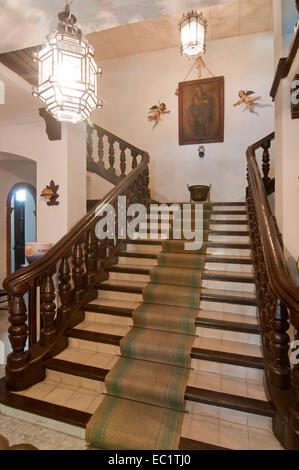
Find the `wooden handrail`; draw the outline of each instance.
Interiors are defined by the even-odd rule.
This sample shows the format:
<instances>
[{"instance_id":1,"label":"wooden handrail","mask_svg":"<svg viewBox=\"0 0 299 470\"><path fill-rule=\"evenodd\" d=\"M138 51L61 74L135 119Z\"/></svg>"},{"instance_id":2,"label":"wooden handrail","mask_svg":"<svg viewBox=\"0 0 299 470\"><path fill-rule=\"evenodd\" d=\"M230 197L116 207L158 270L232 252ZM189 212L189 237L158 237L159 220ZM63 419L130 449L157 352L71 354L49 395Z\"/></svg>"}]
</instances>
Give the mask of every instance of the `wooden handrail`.
<instances>
[{"instance_id":1,"label":"wooden handrail","mask_svg":"<svg viewBox=\"0 0 299 470\"><path fill-rule=\"evenodd\" d=\"M150 201L148 164L150 159L148 153L130 144L98 126L88 127L87 146L87 154L92 155L92 131L109 137L109 155L111 166L114 161L114 142L120 145L122 168L124 169L125 150L129 149L132 155L132 162L129 174L124 175L124 171L120 182L97 204L59 241L40 259L28 266L8 276L3 285L11 298L9 319L11 324L8 332L13 352L8 357L6 371L6 382L8 387L14 390L21 390L44 379L46 370L42 363L46 358L57 354L67 346L66 329L74 326L82 321L81 307L96 297L94 285L107 279L107 267L114 262L117 251L123 241L115 236L114 240L97 240L96 235L96 225L108 206L116 207L118 197L126 194L129 204L137 202L145 205ZM39 341L33 344L37 334L35 321L40 309L42 321ZM39 288L41 303L36 292ZM55 275L59 281L56 289ZM25 348L29 338L29 349ZM57 293L61 301L57 302ZM28 303L25 299L28 292ZM138 164L137 156L140 160Z\"/></svg>"},{"instance_id":2,"label":"wooden handrail","mask_svg":"<svg viewBox=\"0 0 299 470\"><path fill-rule=\"evenodd\" d=\"M256 205L256 210L261 234L264 253L269 279L272 288L275 294L285 303L287 307L299 312L299 288L295 283L290 275L280 242L277 231L269 205L266 193L255 156L255 150L259 148L263 142L274 139L274 133L268 136L264 139L249 147L247 151L247 155L249 176L251 181L253 197Z\"/></svg>"},{"instance_id":3,"label":"wooden handrail","mask_svg":"<svg viewBox=\"0 0 299 470\"><path fill-rule=\"evenodd\" d=\"M297 26L297 30L295 35L293 38L288 56L280 59L277 66L276 72L273 83L271 88L270 95L274 101L279 87L279 85L281 80L287 77L290 71L298 50L299 44L299 26Z\"/></svg>"},{"instance_id":4,"label":"wooden handrail","mask_svg":"<svg viewBox=\"0 0 299 470\"><path fill-rule=\"evenodd\" d=\"M274 431L279 440L288 449L299 449L299 364L290 364L290 338L288 333L290 324L294 327L295 341L299 341L299 288L291 277L284 254L276 222L272 215L268 201L264 179L261 175L256 157L256 150L262 148L268 150L275 135L273 133L247 148L248 178L248 184L246 195L249 224L258 303L258 314L262 337L262 343L265 366L265 374L267 389L275 410Z\"/></svg>"},{"instance_id":5,"label":"wooden handrail","mask_svg":"<svg viewBox=\"0 0 299 470\"><path fill-rule=\"evenodd\" d=\"M75 243L81 240L84 235L95 222L97 218L96 214L98 214L101 208L116 201L118 196L123 190L131 185L147 166L149 162L149 154L135 147L107 131L103 129L104 133L108 134L118 142L122 142L128 147L138 152L142 157L141 163L101 200L100 204L96 204L86 215L82 217L80 221L75 224L73 228L54 245L42 258L10 275L4 280L3 287L10 295L18 294L23 290L23 286L28 284L32 280L45 272L45 270L54 265L65 255L66 255Z\"/></svg>"}]
</instances>

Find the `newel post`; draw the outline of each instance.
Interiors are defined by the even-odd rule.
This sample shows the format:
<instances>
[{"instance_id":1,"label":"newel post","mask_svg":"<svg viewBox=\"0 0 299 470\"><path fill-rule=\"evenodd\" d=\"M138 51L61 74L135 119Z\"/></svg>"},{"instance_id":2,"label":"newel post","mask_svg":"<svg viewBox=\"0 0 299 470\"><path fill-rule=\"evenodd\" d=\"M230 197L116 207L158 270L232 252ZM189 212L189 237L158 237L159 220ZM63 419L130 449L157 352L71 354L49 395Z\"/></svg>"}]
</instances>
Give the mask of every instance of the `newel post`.
<instances>
[{"instance_id":1,"label":"newel post","mask_svg":"<svg viewBox=\"0 0 299 470\"><path fill-rule=\"evenodd\" d=\"M9 320L11 324L8 330L10 343L12 348L12 352L7 359L7 370L20 369L26 365L29 361L29 355L28 351L24 351L28 336L27 315L27 311L23 295L24 296L27 290L27 286L19 290L18 294L13 295L12 298L9 311Z\"/></svg>"},{"instance_id":2,"label":"newel post","mask_svg":"<svg viewBox=\"0 0 299 470\"><path fill-rule=\"evenodd\" d=\"M25 350L26 344L28 337L27 312L24 296L28 290L28 286L26 285L18 288L17 292L12 295L9 312L9 320L11 324L8 331L12 350L7 359L6 374L6 385L8 389L15 391L21 391L42 380L45 378L45 369L39 364L29 362L31 358L29 351Z\"/></svg>"}]
</instances>

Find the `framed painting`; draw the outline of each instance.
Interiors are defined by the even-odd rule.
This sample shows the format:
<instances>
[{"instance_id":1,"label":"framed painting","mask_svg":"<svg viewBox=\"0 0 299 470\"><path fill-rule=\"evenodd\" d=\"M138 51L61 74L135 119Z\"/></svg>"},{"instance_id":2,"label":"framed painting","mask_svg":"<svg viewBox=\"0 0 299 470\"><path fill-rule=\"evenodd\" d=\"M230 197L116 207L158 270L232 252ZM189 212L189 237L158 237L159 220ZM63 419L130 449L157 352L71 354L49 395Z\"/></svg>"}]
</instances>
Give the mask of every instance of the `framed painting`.
<instances>
[{"instance_id":1,"label":"framed painting","mask_svg":"<svg viewBox=\"0 0 299 470\"><path fill-rule=\"evenodd\" d=\"M182 145L220 142L224 142L224 76L211 78L179 83L179 144Z\"/></svg>"}]
</instances>

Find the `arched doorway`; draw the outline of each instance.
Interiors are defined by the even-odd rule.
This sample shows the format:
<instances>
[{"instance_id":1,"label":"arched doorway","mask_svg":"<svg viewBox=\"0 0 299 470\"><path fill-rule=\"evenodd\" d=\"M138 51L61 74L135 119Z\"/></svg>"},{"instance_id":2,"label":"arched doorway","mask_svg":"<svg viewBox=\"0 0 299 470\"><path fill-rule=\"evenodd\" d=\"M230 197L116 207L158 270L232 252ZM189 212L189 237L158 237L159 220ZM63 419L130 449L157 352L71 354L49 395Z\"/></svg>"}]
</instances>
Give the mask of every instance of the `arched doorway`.
<instances>
[{"instance_id":1,"label":"arched doorway","mask_svg":"<svg viewBox=\"0 0 299 470\"><path fill-rule=\"evenodd\" d=\"M27 183L18 183L10 189L7 199L7 275L21 268L26 263L25 254L25 242L36 242L36 191L34 187Z\"/></svg>"}]
</instances>

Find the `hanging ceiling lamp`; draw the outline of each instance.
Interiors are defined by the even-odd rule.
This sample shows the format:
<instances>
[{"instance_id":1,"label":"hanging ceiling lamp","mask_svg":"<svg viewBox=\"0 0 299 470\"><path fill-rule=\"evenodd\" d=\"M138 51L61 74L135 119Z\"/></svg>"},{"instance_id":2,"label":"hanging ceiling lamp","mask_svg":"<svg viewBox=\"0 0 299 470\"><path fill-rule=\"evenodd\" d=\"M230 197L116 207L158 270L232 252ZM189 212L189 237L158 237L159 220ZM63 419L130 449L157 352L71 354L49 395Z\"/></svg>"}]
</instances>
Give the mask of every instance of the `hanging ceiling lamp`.
<instances>
[{"instance_id":1,"label":"hanging ceiling lamp","mask_svg":"<svg viewBox=\"0 0 299 470\"><path fill-rule=\"evenodd\" d=\"M198 13L192 10L182 16L179 26L181 38L181 46L180 51L182 55L186 55L190 58L198 56L205 53L206 49L205 39L207 28L207 20L204 18L202 13Z\"/></svg>"},{"instance_id":2,"label":"hanging ceiling lamp","mask_svg":"<svg viewBox=\"0 0 299 470\"><path fill-rule=\"evenodd\" d=\"M101 69L96 66L94 49L82 35L81 30L76 26L77 18L71 14L69 2L67 3L63 12L58 15L59 20L58 29L51 32L47 37L41 51L35 54L35 59L38 63L39 72L38 79L38 86L33 89L33 95L40 98L45 104L47 109L57 120L77 123L90 117L93 110L102 107L102 102L97 95L98 91L98 78L101 74Z\"/></svg>"}]
</instances>

